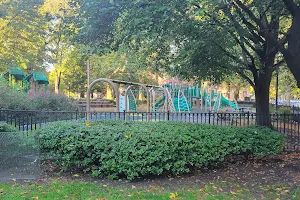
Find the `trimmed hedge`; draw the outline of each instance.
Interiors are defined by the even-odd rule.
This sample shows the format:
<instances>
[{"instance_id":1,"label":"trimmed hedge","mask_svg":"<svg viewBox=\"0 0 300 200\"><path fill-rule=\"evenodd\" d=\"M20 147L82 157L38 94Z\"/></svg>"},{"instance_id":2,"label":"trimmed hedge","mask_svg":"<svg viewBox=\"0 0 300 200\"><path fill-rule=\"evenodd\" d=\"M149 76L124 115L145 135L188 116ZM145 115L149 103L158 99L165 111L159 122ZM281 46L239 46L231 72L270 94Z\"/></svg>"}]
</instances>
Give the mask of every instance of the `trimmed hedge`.
<instances>
[{"instance_id":1,"label":"trimmed hedge","mask_svg":"<svg viewBox=\"0 0 300 200\"><path fill-rule=\"evenodd\" d=\"M54 155L58 158L57 162L64 170L74 167L79 167L86 172L91 171L94 176L114 178L125 177L130 180L139 177L150 175L159 175L166 173L177 175L189 172L192 168L216 164L224 161L226 156L235 154L244 155L265 155L282 153L285 144L283 135L263 127L230 127L173 122L135 122L113 121L104 121L93 123L90 127L86 127L84 122L77 123L73 122L58 122L49 124L44 128L37 131L40 141L41 151L47 155Z\"/></svg>"}]
</instances>

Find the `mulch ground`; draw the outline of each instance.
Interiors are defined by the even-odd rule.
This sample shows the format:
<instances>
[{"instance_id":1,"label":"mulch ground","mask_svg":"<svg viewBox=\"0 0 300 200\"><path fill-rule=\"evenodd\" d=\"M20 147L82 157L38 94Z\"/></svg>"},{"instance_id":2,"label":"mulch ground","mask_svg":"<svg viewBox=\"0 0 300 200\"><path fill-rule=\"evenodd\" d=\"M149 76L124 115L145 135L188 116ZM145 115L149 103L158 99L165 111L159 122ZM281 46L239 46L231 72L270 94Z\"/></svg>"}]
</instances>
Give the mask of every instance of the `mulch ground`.
<instances>
[{"instance_id":1,"label":"mulch ground","mask_svg":"<svg viewBox=\"0 0 300 200\"><path fill-rule=\"evenodd\" d=\"M246 161L240 161L233 163L228 163L220 167L200 169L186 175L173 177L172 176L156 177L148 177L129 182L125 179L114 180L110 180L91 177L89 174L82 174L75 171L70 171L58 175L57 170L51 162L46 162L42 163L43 176L35 181L40 182L45 182L54 180L67 181L75 180L95 183L104 184L108 186L113 186L136 187L147 188L154 185L157 187L161 187L171 189L181 188L184 186L189 187L193 187L197 186L202 187L210 183L224 181L253 187L271 185L285 185L289 187L300 185L300 153L292 153L276 156L259 157Z\"/></svg>"}]
</instances>

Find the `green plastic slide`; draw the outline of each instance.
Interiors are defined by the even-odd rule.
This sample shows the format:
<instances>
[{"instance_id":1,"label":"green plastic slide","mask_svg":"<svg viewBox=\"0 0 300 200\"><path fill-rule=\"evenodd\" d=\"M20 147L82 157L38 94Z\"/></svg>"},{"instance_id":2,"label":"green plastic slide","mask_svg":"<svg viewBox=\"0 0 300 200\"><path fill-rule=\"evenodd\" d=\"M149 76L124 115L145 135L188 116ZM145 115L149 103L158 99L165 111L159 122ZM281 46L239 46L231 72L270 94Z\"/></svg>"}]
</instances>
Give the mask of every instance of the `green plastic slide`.
<instances>
[{"instance_id":1,"label":"green plastic slide","mask_svg":"<svg viewBox=\"0 0 300 200\"><path fill-rule=\"evenodd\" d=\"M152 109L155 113L163 104L166 98L164 95L162 98L158 99Z\"/></svg>"},{"instance_id":2,"label":"green plastic slide","mask_svg":"<svg viewBox=\"0 0 300 200\"><path fill-rule=\"evenodd\" d=\"M222 104L230 107L236 110L239 109L236 103L233 102L229 100L222 96L221 101Z\"/></svg>"}]
</instances>

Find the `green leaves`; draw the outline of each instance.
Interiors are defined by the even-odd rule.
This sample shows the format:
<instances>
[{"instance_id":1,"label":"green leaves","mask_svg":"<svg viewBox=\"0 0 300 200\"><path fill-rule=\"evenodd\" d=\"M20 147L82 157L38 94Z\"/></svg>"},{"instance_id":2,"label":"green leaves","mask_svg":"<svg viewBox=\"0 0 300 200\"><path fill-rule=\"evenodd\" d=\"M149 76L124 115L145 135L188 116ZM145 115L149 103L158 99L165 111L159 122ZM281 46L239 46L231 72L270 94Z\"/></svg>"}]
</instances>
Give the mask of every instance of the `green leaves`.
<instances>
[{"instance_id":1,"label":"green leaves","mask_svg":"<svg viewBox=\"0 0 300 200\"><path fill-rule=\"evenodd\" d=\"M61 122L49 124L44 128L36 131L40 138L41 150L46 154L55 154L59 158L57 161L63 170L72 167L79 167L85 171L91 171L94 176L117 178L121 177L125 177L130 180L140 177L151 175L171 174L176 175L186 173L197 167L212 165L220 163L226 160L227 156L237 154L246 156L250 154L257 155L264 155L281 153L284 146L284 136L267 128L253 127L242 128L236 127L226 127L184 123L180 122L157 122L153 123L141 122L107 121L100 121L102 122L92 123L90 127L86 127L83 122L79 123L67 122Z\"/></svg>"},{"instance_id":2,"label":"green leaves","mask_svg":"<svg viewBox=\"0 0 300 200\"><path fill-rule=\"evenodd\" d=\"M1 122L0 120L0 133L7 132L18 132L18 129L4 122Z\"/></svg>"},{"instance_id":3,"label":"green leaves","mask_svg":"<svg viewBox=\"0 0 300 200\"><path fill-rule=\"evenodd\" d=\"M42 64L47 58L45 49L46 43L45 36L46 38L46 20L38 14L37 8L41 5L42 1L28 0L30 1L21 1L9 0L0 3L1 5L0 14L3 8L3 14L0 20L0 66L6 66L18 64L18 65L22 65L23 68L30 67L37 69L42 68Z\"/></svg>"}]
</instances>

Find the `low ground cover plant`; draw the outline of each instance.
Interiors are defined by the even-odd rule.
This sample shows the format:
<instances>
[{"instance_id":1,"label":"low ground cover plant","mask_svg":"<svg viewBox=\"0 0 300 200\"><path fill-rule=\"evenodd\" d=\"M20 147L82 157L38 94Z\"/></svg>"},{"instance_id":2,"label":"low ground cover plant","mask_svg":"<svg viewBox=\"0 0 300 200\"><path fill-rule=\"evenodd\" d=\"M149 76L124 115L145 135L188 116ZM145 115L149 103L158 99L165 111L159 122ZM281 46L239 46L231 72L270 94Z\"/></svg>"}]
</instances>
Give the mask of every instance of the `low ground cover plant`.
<instances>
[{"instance_id":1,"label":"low ground cover plant","mask_svg":"<svg viewBox=\"0 0 300 200\"><path fill-rule=\"evenodd\" d=\"M37 130L36 134L39 136L41 152L46 155L54 157L63 170L76 167L86 172L91 172L94 176L114 178L125 177L130 180L143 176L167 174L177 175L189 172L195 168L222 163L228 155L245 155L245 159L248 155L260 155L278 154L282 152L285 144L283 135L263 127L229 127L187 123L179 122L145 122L103 121L94 123L87 127L84 122L58 122L48 124L45 128Z\"/></svg>"}]
</instances>

